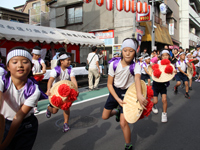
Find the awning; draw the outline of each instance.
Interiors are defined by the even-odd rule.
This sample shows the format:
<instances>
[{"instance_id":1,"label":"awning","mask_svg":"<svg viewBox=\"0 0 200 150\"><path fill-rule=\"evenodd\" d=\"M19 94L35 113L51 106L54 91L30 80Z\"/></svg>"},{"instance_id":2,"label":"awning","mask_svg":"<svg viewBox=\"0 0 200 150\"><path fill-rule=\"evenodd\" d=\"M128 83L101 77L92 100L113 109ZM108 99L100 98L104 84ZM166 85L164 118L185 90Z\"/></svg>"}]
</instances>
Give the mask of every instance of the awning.
<instances>
[{"instance_id":1,"label":"awning","mask_svg":"<svg viewBox=\"0 0 200 150\"><path fill-rule=\"evenodd\" d=\"M69 44L75 45L73 44L79 45L96 46L100 46L105 45L103 41L99 39L91 33L80 32L68 30L54 28L48 27L38 26L21 23L14 22L2 20L0 20L0 39L4 39L11 40L21 41L21 40L26 42L31 41L36 42L38 41L42 43L44 42L49 43L53 42L54 43L64 43Z\"/></svg>"},{"instance_id":2,"label":"awning","mask_svg":"<svg viewBox=\"0 0 200 150\"><path fill-rule=\"evenodd\" d=\"M155 41L161 43L170 45L174 45L173 44L170 34L169 36L169 32L167 28L162 26L158 24L156 24L154 25L158 28L155 28ZM152 41L151 34L152 29L151 24L151 22L141 22L140 24L141 26L145 26L145 34L142 38L142 41Z\"/></svg>"}]
</instances>

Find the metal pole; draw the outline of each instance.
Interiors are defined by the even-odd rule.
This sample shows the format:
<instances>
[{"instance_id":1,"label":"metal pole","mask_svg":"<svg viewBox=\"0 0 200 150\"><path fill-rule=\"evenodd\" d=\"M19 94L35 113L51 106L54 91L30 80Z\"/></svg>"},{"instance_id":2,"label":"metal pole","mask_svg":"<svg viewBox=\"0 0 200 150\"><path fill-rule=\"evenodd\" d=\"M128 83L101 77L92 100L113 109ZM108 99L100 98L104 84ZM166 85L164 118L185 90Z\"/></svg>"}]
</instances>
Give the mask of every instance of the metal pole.
<instances>
[{"instance_id":1,"label":"metal pole","mask_svg":"<svg viewBox=\"0 0 200 150\"><path fill-rule=\"evenodd\" d=\"M155 19L154 16L155 18L154 13L154 0L152 0L152 28L151 39L152 37L151 46L151 51L155 50L154 49L155 41L155 35L154 22Z\"/></svg>"}]
</instances>

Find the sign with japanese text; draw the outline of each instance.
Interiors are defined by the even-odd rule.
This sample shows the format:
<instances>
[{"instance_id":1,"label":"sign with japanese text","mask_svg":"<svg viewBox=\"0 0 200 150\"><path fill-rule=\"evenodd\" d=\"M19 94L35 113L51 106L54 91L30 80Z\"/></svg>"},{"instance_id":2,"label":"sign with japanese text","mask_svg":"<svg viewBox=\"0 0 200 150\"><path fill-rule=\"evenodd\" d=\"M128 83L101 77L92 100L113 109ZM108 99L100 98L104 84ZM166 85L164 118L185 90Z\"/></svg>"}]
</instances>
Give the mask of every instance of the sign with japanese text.
<instances>
[{"instance_id":1,"label":"sign with japanese text","mask_svg":"<svg viewBox=\"0 0 200 150\"><path fill-rule=\"evenodd\" d=\"M149 21L153 18L150 17L152 16L151 13L152 15L151 10L151 5L148 5L148 12L146 13L137 13L136 11L136 21L139 22L144 22Z\"/></svg>"}]
</instances>

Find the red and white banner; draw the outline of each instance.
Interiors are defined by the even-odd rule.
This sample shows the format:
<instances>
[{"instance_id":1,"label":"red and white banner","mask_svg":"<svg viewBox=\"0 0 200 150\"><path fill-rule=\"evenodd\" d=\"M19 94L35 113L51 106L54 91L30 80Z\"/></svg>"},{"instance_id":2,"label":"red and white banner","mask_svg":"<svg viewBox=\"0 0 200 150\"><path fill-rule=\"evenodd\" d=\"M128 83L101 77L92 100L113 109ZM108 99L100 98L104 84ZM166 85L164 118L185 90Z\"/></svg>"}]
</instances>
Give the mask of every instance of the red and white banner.
<instances>
[{"instance_id":1,"label":"red and white banner","mask_svg":"<svg viewBox=\"0 0 200 150\"><path fill-rule=\"evenodd\" d=\"M136 12L136 0L132 0L131 3L131 12L134 13Z\"/></svg>"},{"instance_id":2,"label":"red and white banner","mask_svg":"<svg viewBox=\"0 0 200 150\"><path fill-rule=\"evenodd\" d=\"M113 9L113 0L106 0L106 8L109 12L110 11Z\"/></svg>"},{"instance_id":3,"label":"red and white banner","mask_svg":"<svg viewBox=\"0 0 200 150\"><path fill-rule=\"evenodd\" d=\"M123 9L123 0L116 0L116 7L118 11L122 11Z\"/></svg>"},{"instance_id":4,"label":"red and white banner","mask_svg":"<svg viewBox=\"0 0 200 150\"><path fill-rule=\"evenodd\" d=\"M125 0L124 3L124 11L129 12L130 10L130 4L131 6L130 0Z\"/></svg>"},{"instance_id":5,"label":"red and white banner","mask_svg":"<svg viewBox=\"0 0 200 150\"><path fill-rule=\"evenodd\" d=\"M139 0L139 2L137 2L136 7L136 11L139 13L143 12L142 11L142 4Z\"/></svg>"},{"instance_id":6,"label":"red and white banner","mask_svg":"<svg viewBox=\"0 0 200 150\"><path fill-rule=\"evenodd\" d=\"M104 2L104 0L96 0L96 4L99 6L102 6Z\"/></svg>"}]
</instances>

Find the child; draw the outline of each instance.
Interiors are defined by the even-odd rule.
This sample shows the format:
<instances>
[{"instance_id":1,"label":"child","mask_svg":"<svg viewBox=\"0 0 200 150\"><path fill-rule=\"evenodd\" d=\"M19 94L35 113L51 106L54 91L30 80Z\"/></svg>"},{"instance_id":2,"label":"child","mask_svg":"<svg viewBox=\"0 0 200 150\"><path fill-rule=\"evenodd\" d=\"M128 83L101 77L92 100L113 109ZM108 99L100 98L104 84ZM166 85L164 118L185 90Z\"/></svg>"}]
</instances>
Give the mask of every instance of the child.
<instances>
[{"instance_id":1,"label":"child","mask_svg":"<svg viewBox=\"0 0 200 150\"><path fill-rule=\"evenodd\" d=\"M134 39L128 39L130 38L123 40L122 46L122 50L121 59L112 62L109 67L109 74L107 84L108 89L110 93L106 103L102 114L102 118L105 120L109 118L114 115L120 115L120 125L124 135L125 143L126 141L125 150L132 150L131 137L131 132L128 124L124 117L123 112L123 104L125 104L125 102L123 102L123 96L130 85L135 81L136 85L137 97L141 105L144 109L147 104L148 101L144 98L141 92L140 76L141 72L141 68L138 63L136 65L133 60L135 59L136 55L136 51L138 47L138 42ZM119 104L121 109L121 113L120 114L119 110L115 109Z\"/></svg>"},{"instance_id":2,"label":"child","mask_svg":"<svg viewBox=\"0 0 200 150\"><path fill-rule=\"evenodd\" d=\"M138 57L138 61L137 62L141 67L142 69L143 59L142 55L139 55Z\"/></svg>"},{"instance_id":3,"label":"child","mask_svg":"<svg viewBox=\"0 0 200 150\"><path fill-rule=\"evenodd\" d=\"M44 60L40 58L41 56L41 48L39 46L35 46L32 51L32 57L33 55L32 60L32 62L34 65L32 69L33 75L35 75L37 73L41 73L41 66L42 68L42 73L45 74L46 72L46 66ZM38 109L37 108L37 104L35 108L34 106L34 112L35 114L39 113ZM41 79L37 80L38 81Z\"/></svg>"},{"instance_id":4,"label":"child","mask_svg":"<svg viewBox=\"0 0 200 150\"><path fill-rule=\"evenodd\" d=\"M159 82L153 81L153 85L152 86L154 93L153 101L154 105L152 109L153 113L157 114L158 113L158 109L157 109L156 105L158 102L158 97L159 93L161 94L163 106L163 111L161 117L161 122L167 122L167 87L169 84L169 82L165 82L161 83ZM170 58L170 54L168 50L163 50L161 53L161 60L164 59L168 59ZM157 63L160 64L160 61Z\"/></svg>"},{"instance_id":5,"label":"child","mask_svg":"<svg viewBox=\"0 0 200 150\"><path fill-rule=\"evenodd\" d=\"M53 84L61 80L71 80L75 85L78 89L78 87L74 72L73 71L70 66L71 62L71 56L66 52L62 52L59 54L58 61L58 66L51 70L50 77L47 84L47 95L51 95L50 90ZM69 110L63 110L64 122L63 128L63 132L67 132L70 129L68 124L70 112L70 108ZM58 109L53 107L50 103L48 107L47 106L46 117L49 118L50 118L52 113L54 114L58 112Z\"/></svg>"},{"instance_id":6,"label":"child","mask_svg":"<svg viewBox=\"0 0 200 150\"><path fill-rule=\"evenodd\" d=\"M186 72L187 65L190 65L188 61L187 63L185 60L185 54L186 53L182 52L178 55L180 56L180 60L176 62L177 72L176 76L175 77L177 82L174 88L174 93L177 94L178 92L178 86L182 85L181 84L181 79L184 82L185 86L185 92L186 90L185 97L189 99L190 99L190 97L188 93L189 88L188 83L188 74Z\"/></svg>"},{"instance_id":7,"label":"child","mask_svg":"<svg viewBox=\"0 0 200 150\"><path fill-rule=\"evenodd\" d=\"M186 62L191 62L193 59L192 55L190 54L192 53L187 53L186 58ZM192 90L192 79L193 78L189 79L189 90ZM189 65L192 69L193 67L193 71L196 72L196 68L195 68L194 64L189 63ZM194 76L194 73L193 74Z\"/></svg>"},{"instance_id":8,"label":"child","mask_svg":"<svg viewBox=\"0 0 200 150\"><path fill-rule=\"evenodd\" d=\"M148 67L150 64L150 57L149 56L145 56L144 59L145 60L142 65L141 74L141 80L144 80L145 82L146 78L148 82L148 86L152 85L151 84L150 76L152 75L148 72Z\"/></svg>"},{"instance_id":9,"label":"child","mask_svg":"<svg viewBox=\"0 0 200 150\"><path fill-rule=\"evenodd\" d=\"M15 47L8 52L6 66L7 64L8 73L0 78L0 113L4 115L6 124L5 126L4 139L2 144L0 144L0 149L32 149L32 147L36 138L38 127L38 122L37 118L33 115L34 112L32 108L35 107L40 96L40 92L38 86L33 82L31 78L32 74L32 57L28 50L23 47Z\"/></svg>"}]
</instances>

